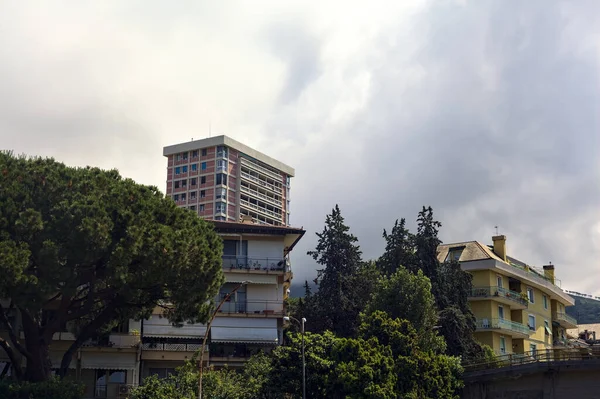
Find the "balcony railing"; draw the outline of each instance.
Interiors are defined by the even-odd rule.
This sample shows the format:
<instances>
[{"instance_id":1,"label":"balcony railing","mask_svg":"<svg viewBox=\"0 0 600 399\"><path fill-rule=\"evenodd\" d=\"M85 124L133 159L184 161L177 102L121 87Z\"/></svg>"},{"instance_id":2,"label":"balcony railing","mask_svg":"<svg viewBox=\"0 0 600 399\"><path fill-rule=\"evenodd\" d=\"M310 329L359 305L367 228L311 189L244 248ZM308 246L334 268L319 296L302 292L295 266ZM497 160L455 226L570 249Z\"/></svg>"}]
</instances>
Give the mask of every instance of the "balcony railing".
<instances>
[{"instance_id":1,"label":"balcony railing","mask_svg":"<svg viewBox=\"0 0 600 399\"><path fill-rule=\"evenodd\" d=\"M281 199L277 199L276 197L271 197L250 188L242 185L241 188L241 192L243 192L249 195L255 196L265 201L267 201L279 207L281 207Z\"/></svg>"},{"instance_id":2,"label":"balcony railing","mask_svg":"<svg viewBox=\"0 0 600 399\"><path fill-rule=\"evenodd\" d=\"M159 343L147 342L142 344L142 350L165 351L188 352L194 352L201 349L202 343Z\"/></svg>"},{"instance_id":3,"label":"balcony railing","mask_svg":"<svg viewBox=\"0 0 600 399\"><path fill-rule=\"evenodd\" d=\"M531 332L528 326L524 325L524 324L505 319L478 319L476 322L477 329L480 330L494 329L507 330L526 335L529 335Z\"/></svg>"},{"instance_id":4,"label":"balcony railing","mask_svg":"<svg viewBox=\"0 0 600 399\"><path fill-rule=\"evenodd\" d=\"M244 256L224 255L222 259L223 268L228 269L242 269L251 270L274 271L290 271L290 266L288 262L285 258L254 258Z\"/></svg>"},{"instance_id":5,"label":"balcony railing","mask_svg":"<svg viewBox=\"0 0 600 399\"><path fill-rule=\"evenodd\" d=\"M276 181L282 180L282 176L276 172L268 169L257 164L243 157L241 159L241 164L249 168L253 169L257 172L267 176L272 179Z\"/></svg>"},{"instance_id":6,"label":"balcony railing","mask_svg":"<svg viewBox=\"0 0 600 399\"><path fill-rule=\"evenodd\" d=\"M259 178L248 173L243 171L241 171L241 177L250 180L256 184L267 188L277 193L281 193L281 187L277 187L277 186L260 179Z\"/></svg>"},{"instance_id":7,"label":"balcony railing","mask_svg":"<svg viewBox=\"0 0 600 399\"><path fill-rule=\"evenodd\" d=\"M273 315L282 316L284 313L283 301L269 300L249 300L237 301L231 300L224 302L218 313L227 314L243 314L266 315L264 316Z\"/></svg>"},{"instance_id":8,"label":"balcony railing","mask_svg":"<svg viewBox=\"0 0 600 399\"><path fill-rule=\"evenodd\" d=\"M248 201L243 199L240 199L240 204L247 207L254 209L256 211L261 212L263 213L279 220L282 218L281 213L278 213L259 206Z\"/></svg>"},{"instance_id":9,"label":"balcony railing","mask_svg":"<svg viewBox=\"0 0 600 399\"><path fill-rule=\"evenodd\" d=\"M105 347L124 348L128 348L136 346L140 343L140 336L131 334L110 334L110 337L104 337L96 339L91 339L83 343L83 346L92 347Z\"/></svg>"},{"instance_id":10,"label":"balcony railing","mask_svg":"<svg viewBox=\"0 0 600 399\"><path fill-rule=\"evenodd\" d=\"M527 307L529 303L527 299L522 297L521 293L507 289L502 287L494 286L488 287L474 287L471 291L470 297L477 298L500 297L509 299L509 300L521 305Z\"/></svg>"},{"instance_id":11,"label":"balcony railing","mask_svg":"<svg viewBox=\"0 0 600 399\"><path fill-rule=\"evenodd\" d=\"M543 271L538 271L534 268L530 266L525 267L511 262L510 265L521 270L526 272L529 276L542 282L547 281L560 288L561 286L561 282L559 279L553 278L548 277L543 274Z\"/></svg>"},{"instance_id":12,"label":"balcony railing","mask_svg":"<svg viewBox=\"0 0 600 399\"><path fill-rule=\"evenodd\" d=\"M552 316L554 320L561 322L562 321L575 326L577 325L577 320L573 317L563 312L554 312Z\"/></svg>"}]
</instances>

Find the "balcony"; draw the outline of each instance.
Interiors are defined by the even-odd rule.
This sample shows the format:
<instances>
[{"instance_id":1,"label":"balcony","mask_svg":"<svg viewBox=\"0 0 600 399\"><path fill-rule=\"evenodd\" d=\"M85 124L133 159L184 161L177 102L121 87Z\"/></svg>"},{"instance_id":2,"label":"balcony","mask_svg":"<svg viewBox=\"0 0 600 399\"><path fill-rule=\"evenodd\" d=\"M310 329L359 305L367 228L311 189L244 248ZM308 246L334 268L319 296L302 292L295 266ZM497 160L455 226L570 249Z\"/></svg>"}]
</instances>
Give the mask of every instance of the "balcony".
<instances>
[{"instance_id":1,"label":"balcony","mask_svg":"<svg viewBox=\"0 0 600 399\"><path fill-rule=\"evenodd\" d=\"M534 268L530 266L524 266L520 265L510 262L510 266L514 267L526 272L529 277L542 283L549 282L557 287L561 288L561 281L556 278L552 278L545 276L543 271L539 271Z\"/></svg>"},{"instance_id":2,"label":"balcony","mask_svg":"<svg viewBox=\"0 0 600 399\"><path fill-rule=\"evenodd\" d=\"M83 346L90 347L101 347L124 348L130 348L136 346L140 343L140 336L131 334L111 334L107 337L103 337L96 339L92 339L87 341L83 343Z\"/></svg>"},{"instance_id":3,"label":"balcony","mask_svg":"<svg viewBox=\"0 0 600 399\"><path fill-rule=\"evenodd\" d=\"M142 344L142 350L147 351L164 351L187 352L193 352L197 351L201 349L202 345L201 343L161 343L147 342Z\"/></svg>"},{"instance_id":4,"label":"balcony","mask_svg":"<svg viewBox=\"0 0 600 399\"><path fill-rule=\"evenodd\" d=\"M284 313L283 301L271 300L245 300L237 301L232 300L224 302L218 313L220 315L251 316L256 316L267 317L271 316L282 317Z\"/></svg>"},{"instance_id":5,"label":"balcony","mask_svg":"<svg viewBox=\"0 0 600 399\"><path fill-rule=\"evenodd\" d=\"M565 313L561 312L553 312L552 317L553 321L557 322L559 325L563 327L568 329L577 327L577 320L571 316Z\"/></svg>"},{"instance_id":6,"label":"balcony","mask_svg":"<svg viewBox=\"0 0 600 399\"><path fill-rule=\"evenodd\" d=\"M278 273L289 272L291 268L289 262L284 258L251 258L246 256L224 255L222 259L223 268L232 271L238 270L246 272L251 271L260 271L268 273Z\"/></svg>"},{"instance_id":7,"label":"balcony","mask_svg":"<svg viewBox=\"0 0 600 399\"><path fill-rule=\"evenodd\" d=\"M252 169L257 172L262 174L274 180L275 181L280 181L282 180L282 176L276 172L259 165L243 157L241 159L241 164L250 169Z\"/></svg>"},{"instance_id":8,"label":"balcony","mask_svg":"<svg viewBox=\"0 0 600 399\"><path fill-rule=\"evenodd\" d=\"M518 310L527 309L529 301L523 297L521 293L497 286L491 286L489 287L474 287L471 291L469 298L470 301L487 300L493 300L510 306L512 310Z\"/></svg>"},{"instance_id":9,"label":"balcony","mask_svg":"<svg viewBox=\"0 0 600 399\"><path fill-rule=\"evenodd\" d=\"M283 192L282 191L281 187L279 187L273 184L267 182L258 178L258 177L254 176L249 173L242 171L240 171L241 177L244 179L251 181L253 183L268 189L271 190L279 195Z\"/></svg>"},{"instance_id":10,"label":"balcony","mask_svg":"<svg viewBox=\"0 0 600 399\"><path fill-rule=\"evenodd\" d=\"M264 201L266 201L273 205L278 207L280 208L282 204L282 203L281 199L277 199L275 196L271 197L259 192L258 190L251 189L251 188L247 186L241 185L241 192L251 196L257 197Z\"/></svg>"},{"instance_id":11,"label":"balcony","mask_svg":"<svg viewBox=\"0 0 600 399\"><path fill-rule=\"evenodd\" d=\"M509 320L505 319L487 319L478 319L476 322L477 332L494 331L501 332L514 338L527 338L532 332L529 327L523 324Z\"/></svg>"},{"instance_id":12,"label":"balcony","mask_svg":"<svg viewBox=\"0 0 600 399\"><path fill-rule=\"evenodd\" d=\"M281 213L278 213L259 206L248 201L240 198L240 203L241 205L249 208L275 219L279 221L281 221L282 216Z\"/></svg>"}]
</instances>

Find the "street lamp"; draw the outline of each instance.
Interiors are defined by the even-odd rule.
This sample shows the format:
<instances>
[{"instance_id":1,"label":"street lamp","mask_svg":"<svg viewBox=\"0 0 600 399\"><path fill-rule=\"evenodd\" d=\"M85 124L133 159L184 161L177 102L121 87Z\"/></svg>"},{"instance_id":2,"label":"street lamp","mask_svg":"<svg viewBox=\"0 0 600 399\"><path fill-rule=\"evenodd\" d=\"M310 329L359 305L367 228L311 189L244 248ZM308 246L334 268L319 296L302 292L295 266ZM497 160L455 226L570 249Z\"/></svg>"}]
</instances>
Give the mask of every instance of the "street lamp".
<instances>
[{"instance_id":1,"label":"street lamp","mask_svg":"<svg viewBox=\"0 0 600 399\"><path fill-rule=\"evenodd\" d=\"M203 358L206 344L208 337L209 332L213 321L215 317L224 303L229 300L232 295L240 288L244 285L251 283L251 281L243 281L238 285L222 299L209 320L203 340L201 348L200 356L199 371L199 381L198 386L199 390L198 395L198 399L202 399L202 393L203 371Z\"/></svg>"},{"instance_id":2,"label":"street lamp","mask_svg":"<svg viewBox=\"0 0 600 399\"><path fill-rule=\"evenodd\" d=\"M306 399L306 374L305 351L305 340L304 342L305 325L306 319L301 317L301 321L293 317L289 316L284 316L283 320L288 321L292 320L301 325L302 343L301 351L302 357L302 392L303 390L302 399Z\"/></svg>"}]
</instances>

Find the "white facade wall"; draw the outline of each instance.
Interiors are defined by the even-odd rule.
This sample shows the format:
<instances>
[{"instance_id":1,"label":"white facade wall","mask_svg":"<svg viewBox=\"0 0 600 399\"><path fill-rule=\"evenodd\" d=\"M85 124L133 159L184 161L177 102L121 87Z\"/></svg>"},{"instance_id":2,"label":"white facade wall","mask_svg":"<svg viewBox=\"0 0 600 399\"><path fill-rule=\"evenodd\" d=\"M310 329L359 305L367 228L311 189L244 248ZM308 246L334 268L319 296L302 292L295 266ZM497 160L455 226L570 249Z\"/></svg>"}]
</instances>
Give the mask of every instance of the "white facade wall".
<instances>
[{"instance_id":1,"label":"white facade wall","mask_svg":"<svg viewBox=\"0 0 600 399\"><path fill-rule=\"evenodd\" d=\"M270 241L248 240L248 258L268 259L272 259L275 264L279 261L284 259L284 243L283 239L275 241Z\"/></svg>"},{"instance_id":2,"label":"white facade wall","mask_svg":"<svg viewBox=\"0 0 600 399\"><path fill-rule=\"evenodd\" d=\"M249 284L247 287L247 302L248 312L253 313L259 310L262 314L266 309L277 313L283 312L283 286L279 284Z\"/></svg>"}]
</instances>

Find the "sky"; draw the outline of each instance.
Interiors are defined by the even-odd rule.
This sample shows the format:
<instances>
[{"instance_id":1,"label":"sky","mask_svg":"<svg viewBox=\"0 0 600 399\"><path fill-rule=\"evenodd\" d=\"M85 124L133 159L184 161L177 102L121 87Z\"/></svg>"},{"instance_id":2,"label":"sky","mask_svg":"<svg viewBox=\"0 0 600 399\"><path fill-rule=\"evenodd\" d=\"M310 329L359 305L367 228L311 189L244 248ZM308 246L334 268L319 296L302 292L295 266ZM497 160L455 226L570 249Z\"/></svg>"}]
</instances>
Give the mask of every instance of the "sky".
<instances>
[{"instance_id":1,"label":"sky","mask_svg":"<svg viewBox=\"0 0 600 399\"><path fill-rule=\"evenodd\" d=\"M223 133L297 169L292 184L291 223L308 231L293 255L296 283L314 278L315 264L305 253L316 245L315 233L323 228L325 215L338 203L350 229L358 237L365 260L379 257L383 250L382 229L390 229L396 218L405 217L411 230L422 205L431 205L442 226L440 236L445 243L474 240L490 244L496 229L506 235L509 254L532 265L554 264L563 288L600 296L600 30L598 1L465 1L315 1L271 0L202 2L182 0L175 2L147 0L60 1L44 2L0 0L0 147L31 155L51 156L70 165L116 168L126 177L165 189L166 162L161 147L204 137Z\"/></svg>"}]
</instances>

